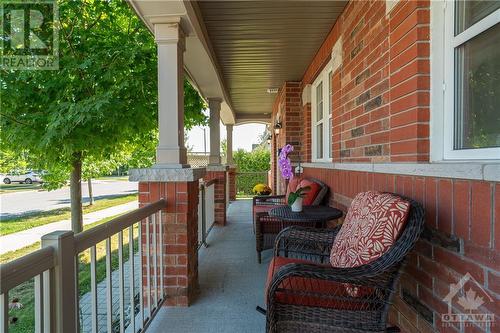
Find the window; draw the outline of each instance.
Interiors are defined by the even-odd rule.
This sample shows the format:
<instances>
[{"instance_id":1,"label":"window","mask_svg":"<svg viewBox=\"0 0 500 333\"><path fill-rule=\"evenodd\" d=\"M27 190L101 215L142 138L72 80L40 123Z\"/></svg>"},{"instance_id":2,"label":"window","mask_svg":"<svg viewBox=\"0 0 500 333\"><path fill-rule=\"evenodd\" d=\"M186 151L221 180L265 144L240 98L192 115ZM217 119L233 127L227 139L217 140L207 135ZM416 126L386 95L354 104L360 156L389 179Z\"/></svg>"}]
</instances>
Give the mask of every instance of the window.
<instances>
[{"instance_id":1,"label":"window","mask_svg":"<svg viewBox=\"0 0 500 333\"><path fill-rule=\"evenodd\" d=\"M443 78L443 107L444 111L443 124L443 159L500 159L500 1L456 1L452 3L445 2L443 36L443 65L444 69ZM433 54L433 61L437 60L439 54ZM431 43L438 42L432 38Z\"/></svg>"},{"instance_id":2,"label":"window","mask_svg":"<svg viewBox=\"0 0 500 333\"><path fill-rule=\"evenodd\" d=\"M331 66L326 66L325 70L320 74L313 84L312 89L312 136L313 140L312 145L312 161L322 161L324 162L332 160L332 82L333 72Z\"/></svg>"}]
</instances>

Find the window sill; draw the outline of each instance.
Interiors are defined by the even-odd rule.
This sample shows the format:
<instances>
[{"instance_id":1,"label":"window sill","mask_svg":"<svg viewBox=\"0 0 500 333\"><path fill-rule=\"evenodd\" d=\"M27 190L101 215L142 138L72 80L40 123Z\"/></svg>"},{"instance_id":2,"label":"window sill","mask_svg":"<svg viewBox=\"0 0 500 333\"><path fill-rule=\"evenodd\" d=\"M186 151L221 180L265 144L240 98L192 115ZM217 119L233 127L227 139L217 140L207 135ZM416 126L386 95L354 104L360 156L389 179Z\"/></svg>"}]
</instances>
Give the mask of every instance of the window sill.
<instances>
[{"instance_id":1,"label":"window sill","mask_svg":"<svg viewBox=\"0 0 500 333\"><path fill-rule=\"evenodd\" d=\"M301 165L305 168L318 168L368 172L405 175L434 177L479 180L500 182L500 161L491 161L482 163L473 161L461 162L442 161L444 162L422 163L326 163L322 162L304 163Z\"/></svg>"}]
</instances>

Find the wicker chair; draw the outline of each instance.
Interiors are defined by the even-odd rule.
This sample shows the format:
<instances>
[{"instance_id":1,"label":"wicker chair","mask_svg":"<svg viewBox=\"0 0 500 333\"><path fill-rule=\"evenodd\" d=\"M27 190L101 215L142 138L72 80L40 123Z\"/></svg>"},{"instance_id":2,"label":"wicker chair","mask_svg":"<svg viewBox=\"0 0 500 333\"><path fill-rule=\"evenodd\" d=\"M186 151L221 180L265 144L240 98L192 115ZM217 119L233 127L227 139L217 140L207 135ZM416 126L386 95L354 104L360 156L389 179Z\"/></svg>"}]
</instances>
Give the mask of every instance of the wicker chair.
<instances>
[{"instance_id":1,"label":"wicker chair","mask_svg":"<svg viewBox=\"0 0 500 333\"><path fill-rule=\"evenodd\" d=\"M256 237L256 247L258 258L258 262L261 263L261 251L268 249L272 249L277 235L280 231L289 226L298 225L306 226L307 224L301 223L285 222L269 216L268 211L275 207L286 204L287 199L287 195L281 195L277 196L258 196L254 197L253 202L254 226L254 230ZM316 179L309 178L307 180L318 184L320 189L311 205L319 205L324 202L329 189L327 185Z\"/></svg>"},{"instance_id":2,"label":"wicker chair","mask_svg":"<svg viewBox=\"0 0 500 333\"><path fill-rule=\"evenodd\" d=\"M407 221L400 235L392 246L382 256L368 264L351 268L337 268L327 265L333 241L342 226L332 229L318 229L299 227L290 227L281 231L277 237L275 245L275 260L282 260L280 267L269 269L267 291L266 332L393 332L395 328L386 329L388 312L392 302L403 262L407 254L412 250L424 227L424 210L420 204L410 199L405 198L411 205Z\"/></svg>"}]
</instances>

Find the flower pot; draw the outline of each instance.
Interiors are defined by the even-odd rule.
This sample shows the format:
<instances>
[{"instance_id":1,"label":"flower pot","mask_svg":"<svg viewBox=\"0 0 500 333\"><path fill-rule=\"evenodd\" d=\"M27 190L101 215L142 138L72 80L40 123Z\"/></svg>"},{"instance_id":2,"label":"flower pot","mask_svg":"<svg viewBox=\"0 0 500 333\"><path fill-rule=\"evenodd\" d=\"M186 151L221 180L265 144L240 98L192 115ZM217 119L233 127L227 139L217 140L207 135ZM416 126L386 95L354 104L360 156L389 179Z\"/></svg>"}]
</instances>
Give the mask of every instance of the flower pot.
<instances>
[{"instance_id":1,"label":"flower pot","mask_svg":"<svg viewBox=\"0 0 500 333\"><path fill-rule=\"evenodd\" d=\"M298 197L291 206L292 213L293 212L302 212L303 204L303 199L302 197Z\"/></svg>"}]
</instances>

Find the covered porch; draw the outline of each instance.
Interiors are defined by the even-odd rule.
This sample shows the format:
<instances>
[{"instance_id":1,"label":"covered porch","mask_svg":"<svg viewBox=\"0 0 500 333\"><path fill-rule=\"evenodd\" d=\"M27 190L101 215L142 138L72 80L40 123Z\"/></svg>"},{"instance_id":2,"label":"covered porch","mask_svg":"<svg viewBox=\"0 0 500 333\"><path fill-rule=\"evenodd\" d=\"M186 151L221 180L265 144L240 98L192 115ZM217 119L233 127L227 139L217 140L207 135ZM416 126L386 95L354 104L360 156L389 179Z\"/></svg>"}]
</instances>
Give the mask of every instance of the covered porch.
<instances>
[{"instance_id":1,"label":"covered porch","mask_svg":"<svg viewBox=\"0 0 500 333\"><path fill-rule=\"evenodd\" d=\"M251 200L238 200L231 203L228 208L227 225L223 227L215 226L208 235L207 242L208 247L201 247L199 251L199 290L191 307L162 307L147 331L151 332L164 332L167 326L171 332L205 332L209 333L258 332L265 332L265 317L254 309L258 305L263 306L265 297L264 290L267 268L266 264L257 265L257 258L255 248L255 239L252 230ZM264 255L264 263L269 262L272 251L266 251Z\"/></svg>"},{"instance_id":2,"label":"covered porch","mask_svg":"<svg viewBox=\"0 0 500 333\"><path fill-rule=\"evenodd\" d=\"M265 121L272 130L272 185L276 195L286 190L277 167L278 149L289 142L296 147L292 161L303 166L302 176L319 179L328 185L330 194L327 204L346 212L356 194L366 191L392 192L416 200L425 207L425 232L410 255L391 303L388 321L406 332L493 332L499 326L441 322L452 305L444 301L450 286L468 273L493 301L485 303L484 309L498 319L499 282L500 178L498 141L475 160L447 160L442 132L444 103L435 97L444 95L444 80L430 86L431 68L442 67L440 53L430 63L431 34L442 45L444 26L429 27L441 22L446 2L401 0L349 1L157 1L132 0L128 2L154 36L158 49L158 114L159 140L155 166L130 171L130 179L139 182L139 210L82 234L56 233L43 238L41 250L8 266L14 271L2 273L3 282L0 312L8 318L8 290L35 276L37 332L72 332L78 330L78 305L74 274L75 256L105 241L129 228L137 228L141 285L130 285L129 301L124 299L123 251L120 247L121 295L118 327L113 321L111 305L107 311L107 332L117 327L119 331L178 332L265 332L265 317L255 311L255 305L263 305L266 271L272 251L264 252L262 265L257 264L250 201L233 200L234 168L232 161L232 136L237 134L237 124ZM187 164L183 118L183 77L187 77L210 105L210 154L208 167L196 168ZM499 26L500 8L495 7L481 28L468 33L468 37ZM92 272L93 294L91 331L98 333L95 266ZM227 162L221 161L220 136L221 122L227 130ZM8 323L4 319L0 332L8 332ZM140 315L134 327L129 320Z\"/></svg>"}]
</instances>

